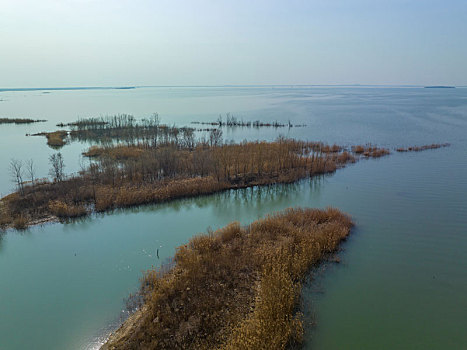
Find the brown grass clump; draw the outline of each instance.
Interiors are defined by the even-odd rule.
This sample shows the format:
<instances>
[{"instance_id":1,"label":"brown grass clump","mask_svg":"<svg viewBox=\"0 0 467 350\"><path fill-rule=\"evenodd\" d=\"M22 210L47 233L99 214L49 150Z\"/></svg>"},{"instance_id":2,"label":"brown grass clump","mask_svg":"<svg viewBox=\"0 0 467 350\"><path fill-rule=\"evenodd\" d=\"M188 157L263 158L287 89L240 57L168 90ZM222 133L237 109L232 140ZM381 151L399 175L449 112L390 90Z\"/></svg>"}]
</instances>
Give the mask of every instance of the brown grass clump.
<instances>
[{"instance_id":1,"label":"brown grass clump","mask_svg":"<svg viewBox=\"0 0 467 350\"><path fill-rule=\"evenodd\" d=\"M103 148L98 146L94 146L96 145L92 146L85 152L83 152L83 155L91 158L98 157L102 155Z\"/></svg>"},{"instance_id":2,"label":"brown grass clump","mask_svg":"<svg viewBox=\"0 0 467 350\"><path fill-rule=\"evenodd\" d=\"M335 144L331 146L329 145L323 145L321 149L322 152L325 153L337 153L341 151L342 149L342 147L336 144Z\"/></svg>"},{"instance_id":3,"label":"brown grass clump","mask_svg":"<svg viewBox=\"0 0 467 350\"><path fill-rule=\"evenodd\" d=\"M356 162L356 158L350 153L346 151L345 151L341 153L337 155L336 155L332 158L336 163L341 164L354 163Z\"/></svg>"},{"instance_id":4,"label":"brown grass clump","mask_svg":"<svg viewBox=\"0 0 467 350\"><path fill-rule=\"evenodd\" d=\"M356 154L361 154L365 152L365 148L363 146L359 145L352 147L352 151Z\"/></svg>"},{"instance_id":5,"label":"brown grass clump","mask_svg":"<svg viewBox=\"0 0 467 350\"><path fill-rule=\"evenodd\" d=\"M86 208L84 206L80 205L68 204L63 202L59 200L49 202L49 206L50 212L54 215L60 218L73 218L83 216L87 214Z\"/></svg>"},{"instance_id":6,"label":"brown grass clump","mask_svg":"<svg viewBox=\"0 0 467 350\"><path fill-rule=\"evenodd\" d=\"M83 153L84 156L91 157L103 157L103 156L111 158L115 160L121 160L136 159L140 157L143 152L142 148L132 145L131 146L127 145L117 145L112 147L107 147L91 146L88 151Z\"/></svg>"},{"instance_id":7,"label":"brown grass clump","mask_svg":"<svg viewBox=\"0 0 467 350\"><path fill-rule=\"evenodd\" d=\"M352 152L358 155L363 155L364 157L373 158L378 158L390 154L390 152L388 149L376 147L377 146L367 145L365 146L359 145L355 146L352 146Z\"/></svg>"},{"instance_id":8,"label":"brown grass clump","mask_svg":"<svg viewBox=\"0 0 467 350\"><path fill-rule=\"evenodd\" d=\"M368 150L364 152L364 156L373 158L377 158L391 154L390 153L390 151L386 149L373 147Z\"/></svg>"},{"instance_id":9,"label":"brown grass clump","mask_svg":"<svg viewBox=\"0 0 467 350\"><path fill-rule=\"evenodd\" d=\"M66 139L69 133L65 130L57 130L59 131L49 132L43 132L35 134L32 134L32 136L45 136L47 139L47 143L50 147L55 148L59 148L65 145L66 143Z\"/></svg>"},{"instance_id":10,"label":"brown grass clump","mask_svg":"<svg viewBox=\"0 0 467 350\"><path fill-rule=\"evenodd\" d=\"M336 250L340 241L348 235L352 226L351 220L337 209L324 210L310 209L289 209L257 221L244 228L237 223L233 223L211 234L196 236L186 245L179 247L174 258L175 265L169 272L149 271L143 280L142 289L145 296L145 305L123 325L121 329L111 336L104 349L281 349L302 339L302 322L297 309L299 298L300 283L312 266L317 263L327 254Z\"/></svg>"},{"instance_id":11,"label":"brown grass clump","mask_svg":"<svg viewBox=\"0 0 467 350\"><path fill-rule=\"evenodd\" d=\"M24 216L21 214L19 215L13 219L13 227L18 230L24 230L27 228L28 224L28 219Z\"/></svg>"},{"instance_id":12,"label":"brown grass clump","mask_svg":"<svg viewBox=\"0 0 467 350\"><path fill-rule=\"evenodd\" d=\"M65 139L67 135L67 131L57 131L50 133L46 134L47 139L47 143L49 146L60 147L64 145L65 145Z\"/></svg>"},{"instance_id":13,"label":"brown grass clump","mask_svg":"<svg viewBox=\"0 0 467 350\"><path fill-rule=\"evenodd\" d=\"M11 219L6 215L2 213L0 213L0 229L4 229L8 227L8 226L11 222Z\"/></svg>"}]
</instances>

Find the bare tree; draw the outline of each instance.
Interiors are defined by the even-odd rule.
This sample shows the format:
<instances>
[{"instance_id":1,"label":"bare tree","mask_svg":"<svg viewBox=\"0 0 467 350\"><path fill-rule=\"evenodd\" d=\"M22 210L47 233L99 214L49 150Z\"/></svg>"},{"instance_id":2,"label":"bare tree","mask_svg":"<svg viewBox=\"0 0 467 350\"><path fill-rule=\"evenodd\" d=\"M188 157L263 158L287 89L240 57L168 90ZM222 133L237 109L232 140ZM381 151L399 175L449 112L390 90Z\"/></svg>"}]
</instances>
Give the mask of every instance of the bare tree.
<instances>
[{"instance_id":1,"label":"bare tree","mask_svg":"<svg viewBox=\"0 0 467 350\"><path fill-rule=\"evenodd\" d=\"M222 131L223 130L215 128L217 129L212 129L209 134L209 140L210 146L220 146L222 143Z\"/></svg>"},{"instance_id":2,"label":"bare tree","mask_svg":"<svg viewBox=\"0 0 467 350\"><path fill-rule=\"evenodd\" d=\"M52 166L48 173L57 181L60 182L63 180L64 176L64 169L65 165L64 163L62 154L59 152L55 154L54 154L49 157L49 160Z\"/></svg>"},{"instance_id":3,"label":"bare tree","mask_svg":"<svg viewBox=\"0 0 467 350\"><path fill-rule=\"evenodd\" d=\"M36 170L35 165L33 159L31 159L26 162L26 170L28 174L31 181L33 187L34 187L36 178L35 173L36 175Z\"/></svg>"},{"instance_id":4,"label":"bare tree","mask_svg":"<svg viewBox=\"0 0 467 350\"><path fill-rule=\"evenodd\" d=\"M15 159L11 159L10 162L10 172L12 179L12 181L16 184L18 191L22 194L24 193L23 182L23 165L22 161Z\"/></svg>"}]
</instances>

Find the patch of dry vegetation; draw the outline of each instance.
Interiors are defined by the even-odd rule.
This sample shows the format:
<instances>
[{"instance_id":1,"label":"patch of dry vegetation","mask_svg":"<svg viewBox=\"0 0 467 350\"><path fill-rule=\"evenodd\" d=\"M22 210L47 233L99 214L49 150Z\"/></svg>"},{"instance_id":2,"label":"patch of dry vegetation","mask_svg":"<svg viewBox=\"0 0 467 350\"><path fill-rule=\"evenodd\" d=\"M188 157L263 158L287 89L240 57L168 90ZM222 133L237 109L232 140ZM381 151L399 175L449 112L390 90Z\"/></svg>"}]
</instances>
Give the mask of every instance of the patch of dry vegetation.
<instances>
[{"instance_id":1,"label":"patch of dry vegetation","mask_svg":"<svg viewBox=\"0 0 467 350\"><path fill-rule=\"evenodd\" d=\"M15 228L17 230L24 230L27 228L28 224L29 221L27 217L26 217L22 214L20 214L13 218L13 224L12 222L13 228Z\"/></svg>"},{"instance_id":2,"label":"patch of dry vegetation","mask_svg":"<svg viewBox=\"0 0 467 350\"><path fill-rule=\"evenodd\" d=\"M32 136L45 136L47 139L47 143L50 147L55 148L59 148L63 147L66 143L66 139L68 135L68 131L64 130L57 130L59 131L49 132L43 132L31 135Z\"/></svg>"},{"instance_id":3,"label":"patch of dry vegetation","mask_svg":"<svg viewBox=\"0 0 467 350\"><path fill-rule=\"evenodd\" d=\"M119 161L131 159L136 159L140 157L143 152L143 148L132 145L128 145L120 144L115 146L107 147L91 146L87 151L83 153L84 156L92 158L101 157L105 156Z\"/></svg>"},{"instance_id":4,"label":"patch of dry vegetation","mask_svg":"<svg viewBox=\"0 0 467 350\"><path fill-rule=\"evenodd\" d=\"M352 146L352 152L356 154L356 155L360 155L369 158L377 158L388 155L391 153L388 149L376 147L377 146L368 145L362 146L364 145L358 145L356 146Z\"/></svg>"},{"instance_id":5,"label":"patch of dry vegetation","mask_svg":"<svg viewBox=\"0 0 467 350\"><path fill-rule=\"evenodd\" d=\"M65 203L59 200L53 200L55 201L50 201L49 205L49 209L52 214L60 218L73 218L83 216L87 214L86 208L82 205L74 205L69 203Z\"/></svg>"},{"instance_id":6,"label":"patch of dry vegetation","mask_svg":"<svg viewBox=\"0 0 467 350\"><path fill-rule=\"evenodd\" d=\"M352 224L351 219L338 210L329 208L325 210L309 209L289 209L253 223L244 229L237 223L233 223L213 233L197 236L186 245L179 247L174 258L175 266L168 272L152 270L147 272L142 283L142 292L145 297L145 306L127 321L122 328L111 337L103 349L282 349L301 340L303 329L301 317L297 310L300 292L300 283L312 266L319 262L325 255L336 250L340 242L349 234Z\"/></svg>"},{"instance_id":7,"label":"patch of dry vegetation","mask_svg":"<svg viewBox=\"0 0 467 350\"><path fill-rule=\"evenodd\" d=\"M347 151L340 152L333 146L329 147L321 143L300 141L281 138L274 142L247 142L239 144L221 144L217 138L211 141L201 141L188 145L184 143L152 146L146 143L134 145L119 145L102 147L94 146L85 155L93 157L93 162L78 175L66 178L59 175L54 182L36 181L32 184L21 184L20 191L1 200L8 214L1 220L11 226L16 217L21 214L33 222L52 217L66 218L87 215L91 210L101 211L144 204L161 202L184 197L190 197L208 194L224 190L279 183L289 183L305 178L317 175L331 173L351 162L355 162L355 157Z\"/></svg>"}]
</instances>

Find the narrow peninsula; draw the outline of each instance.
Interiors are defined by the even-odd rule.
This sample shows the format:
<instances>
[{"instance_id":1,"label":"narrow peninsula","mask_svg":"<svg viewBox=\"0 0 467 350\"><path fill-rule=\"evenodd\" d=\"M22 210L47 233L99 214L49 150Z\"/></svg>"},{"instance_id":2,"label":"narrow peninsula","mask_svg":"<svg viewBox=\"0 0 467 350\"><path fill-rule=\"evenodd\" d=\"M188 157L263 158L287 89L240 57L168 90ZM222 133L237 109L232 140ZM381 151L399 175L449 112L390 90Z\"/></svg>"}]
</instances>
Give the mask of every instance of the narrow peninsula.
<instances>
[{"instance_id":1,"label":"narrow peninsula","mask_svg":"<svg viewBox=\"0 0 467 350\"><path fill-rule=\"evenodd\" d=\"M295 208L276 213L242 228L237 221L213 233L195 236L189 243L178 248L171 269L148 270L142 281L141 291L144 301L142 307L136 312L113 334L102 349L221 349L225 350L244 349L282 349L301 342L304 328L299 310L300 290L301 283L312 267L338 248L340 242L347 237L353 224L349 217L336 209L331 208L324 210Z\"/></svg>"}]
</instances>

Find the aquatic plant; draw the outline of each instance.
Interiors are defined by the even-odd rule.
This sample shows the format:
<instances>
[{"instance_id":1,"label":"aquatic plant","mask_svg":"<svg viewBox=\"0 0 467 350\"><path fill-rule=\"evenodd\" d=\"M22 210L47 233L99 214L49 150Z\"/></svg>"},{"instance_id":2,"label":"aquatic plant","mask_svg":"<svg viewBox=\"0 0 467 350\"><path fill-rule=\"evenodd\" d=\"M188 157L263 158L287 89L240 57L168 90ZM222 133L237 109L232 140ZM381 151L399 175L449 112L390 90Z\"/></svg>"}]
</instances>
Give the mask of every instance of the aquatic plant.
<instances>
[{"instance_id":1,"label":"aquatic plant","mask_svg":"<svg viewBox=\"0 0 467 350\"><path fill-rule=\"evenodd\" d=\"M192 124L207 125L222 127L255 127L253 128L270 127L279 128L284 127L288 127L290 128L294 126L290 120L286 123L281 123L277 121L269 122L264 122L259 120L251 121L244 121L243 119L239 119L230 113L227 113L225 117L225 122L222 115L219 115L217 121L211 122L193 121ZM295 125L296 127L302 127L306 125Z\"/></svg>"}]
</instances>

